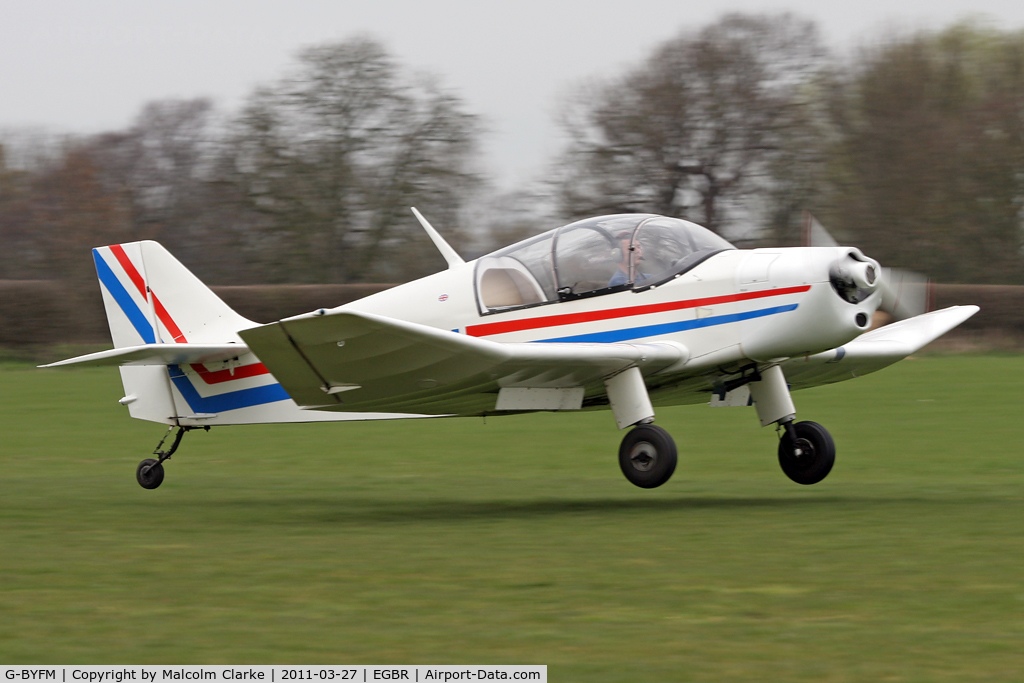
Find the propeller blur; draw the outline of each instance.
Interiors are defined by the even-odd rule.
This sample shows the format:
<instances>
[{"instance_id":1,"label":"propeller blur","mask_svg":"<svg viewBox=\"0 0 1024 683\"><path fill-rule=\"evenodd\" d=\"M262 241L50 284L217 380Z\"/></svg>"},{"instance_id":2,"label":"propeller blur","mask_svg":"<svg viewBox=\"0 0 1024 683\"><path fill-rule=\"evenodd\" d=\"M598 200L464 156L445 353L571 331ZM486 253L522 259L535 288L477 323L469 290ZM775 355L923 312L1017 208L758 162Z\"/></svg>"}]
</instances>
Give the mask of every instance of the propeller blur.
<instances>
[{"instance_id":1,"label":"propeller blur","mask_svg":"<svg viewBox=\"0 0 1024 683\"><path fill-rule=\"evenodd\" d=\"M885 321L902 320L924 314L931 310L932 294L931 282L927 276L905 269L881 268L879 288L883 297L877 310L886 315ZM805 212L804 219L803 241L804 246L817 247L835 247L839 245L831 234L809 213Z\"/></svg>"}]
</instances>

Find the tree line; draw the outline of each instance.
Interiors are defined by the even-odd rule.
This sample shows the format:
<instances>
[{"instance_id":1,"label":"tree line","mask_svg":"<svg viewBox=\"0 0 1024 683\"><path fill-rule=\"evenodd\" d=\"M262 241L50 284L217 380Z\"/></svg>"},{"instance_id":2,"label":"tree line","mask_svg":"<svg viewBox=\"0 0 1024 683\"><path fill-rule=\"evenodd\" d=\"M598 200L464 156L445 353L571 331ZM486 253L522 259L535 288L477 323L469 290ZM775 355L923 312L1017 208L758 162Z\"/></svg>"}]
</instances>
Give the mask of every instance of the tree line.
<instances>
[{"instance_id":1,"label":"tree line","mask_svg":"<svg viewBox=\"0 0 1024 683\"><path fill-rule=\"evenodd\" d=\"M799 244L802 214L810 210L841 239L890 265L914 268L941 282L1020 284L1024 273L1024 34L966 23L939 31L890 36L843 56L828 50L813 23L795 16L730 14L707 26L683 31L654 48L645 60L617 74L581 85L567 98L559 119L566 143L553 155L544 181L495 196L479 160L482 120L433 76L415 76L374 39L360 38L305 49L281 78L255 89L238 112L219 113L207 99L150 102L127 130L82 137L5 136L0 158L0 279L66 279L74 289L93 279L88 248L141 239L158 239L205 280L218 284L402 282L444 266L407 208L417 205L462 251L480 253L579 217L618 212L652 212L693 220L745 245Z\"/></svg>"}]
</instances>

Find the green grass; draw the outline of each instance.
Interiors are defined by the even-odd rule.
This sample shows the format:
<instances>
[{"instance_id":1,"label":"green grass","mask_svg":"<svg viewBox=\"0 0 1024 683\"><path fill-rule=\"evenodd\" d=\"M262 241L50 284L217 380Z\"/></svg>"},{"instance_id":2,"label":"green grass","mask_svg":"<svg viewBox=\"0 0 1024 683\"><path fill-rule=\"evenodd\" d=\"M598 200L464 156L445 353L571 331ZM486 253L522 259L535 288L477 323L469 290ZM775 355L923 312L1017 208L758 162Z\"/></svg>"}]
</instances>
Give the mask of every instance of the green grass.
<instances>
[{"instance_id":1,"label":"green grass","mask_svg":"<svg viewBox=\"0 0 1024 683\"><path fill-rule=\"evenodd\" d=\"M227 663L548 664L551 681L695 681L1018 681L1024 673L1024 356L924 356L863 379L795 394L799 417L828 425L840 451L829 479L811 488L792 484L777 467L775 431L759 428L752 409L662 408L658 420L679 443L680 464L671 482L653 492L633 488L617 469L618 433L609 412L331 425L234 427L187 434L160 490L144 491L134 482L134 466L153 449L164 428L130 419L116 401L122 393L114 370L40 371L13 364L0 369L0 663Z\"/></svg>"}]
</instances>

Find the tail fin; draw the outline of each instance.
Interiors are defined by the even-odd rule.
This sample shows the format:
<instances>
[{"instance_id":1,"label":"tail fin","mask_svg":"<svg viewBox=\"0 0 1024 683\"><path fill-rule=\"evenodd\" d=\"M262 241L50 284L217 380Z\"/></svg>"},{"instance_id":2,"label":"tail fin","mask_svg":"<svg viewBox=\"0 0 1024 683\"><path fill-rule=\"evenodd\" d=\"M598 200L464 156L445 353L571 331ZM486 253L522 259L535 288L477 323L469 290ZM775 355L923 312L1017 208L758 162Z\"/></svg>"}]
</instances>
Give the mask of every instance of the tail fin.
<instances>
[{"instance_id":1,"label":"tail fin","mask_svg":"<svg viewBox=\"0 0 1024 683\"><path fill-rule=\"evenodd\" d=\"M223 371L211 371L203 363L245 358L249 351L236 332L257 325L236 313L161 245L151 240L94 248L93 255L115 351L91 354L55 364L119 364L125 396L122 400L133 417L171 424L203 424L222 410L281 400L288 397L273 381L262 364L256 363L237 368L230 363ZM197 393L192 377L199 385L221 386L239 380L248 385L245 389L205 397ZM206 408L211 402L216 404L217 412Z\"/></svg>"},{"instance_id":2,"label":"tail fin","mask_svg":"<svg viewBox=\"0 0 1024 683\"><path fill-rule=\"evenodd\" d=\"M118 365L126 395L119 402L127 406L132 417L166 424L190 427L229 424L336 421L402 417L376 413L320 413L299 408L268 369L252 354L237 332L259 326L235 312L157 242L145 241L95 248L93 254L110 329L115 349L81 356L40 367L75 365Z\"/></svg>"},{"instance_id":3,"label":"tail fin","mask_svg":"<svg viewBox=\"0 0 1024 683\"><path fill-rule=\"evenodd\" d=\"M113 343L116 348L156 343L222 343L240 341L236 331L257 325L235 312L163 247L155 241L143 241L95 248L93 254Z\"/></svg>"}]
</instances>

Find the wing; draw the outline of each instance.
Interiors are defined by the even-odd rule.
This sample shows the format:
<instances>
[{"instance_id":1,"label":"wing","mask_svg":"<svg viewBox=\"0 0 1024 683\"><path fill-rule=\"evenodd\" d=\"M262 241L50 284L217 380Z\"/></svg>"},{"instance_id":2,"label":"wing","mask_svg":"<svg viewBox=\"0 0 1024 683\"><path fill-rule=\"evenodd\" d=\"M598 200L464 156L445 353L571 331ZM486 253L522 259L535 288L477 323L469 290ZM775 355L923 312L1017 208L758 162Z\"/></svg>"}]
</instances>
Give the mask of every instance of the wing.
<instances>
[{"instance_id":1,"label":"wing","mask_svg":"<svg viewBox=\"0 0 1024 683\"><path fill-rule=\"evenodd\" d=\"M246 330L238 333L299 405L317 410L362 411L473 415L502 410L574 409L588 401L604 399L604 379L635 365L647 374L686 363L687 349L676 343L616 344L500 343L367 313L342 311L309 314Z\"/></svg>"},{"instance_id":2,"label":"wing","mask_svg":"<svg viewBox=\"0 0 1024 683\"><path fill-rule=\"evenodd\" d=\"M902 359L915 352L965 321L980 309L976 306L956 306L899 321L864 334L844 346L806 357L792 358L781 363L787 380L793 389L798 389L847 380L877 371Z\"/></svg>"}]
</instances>

